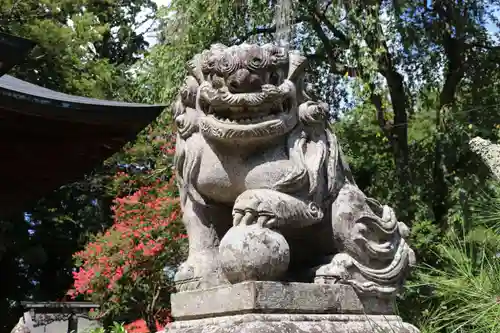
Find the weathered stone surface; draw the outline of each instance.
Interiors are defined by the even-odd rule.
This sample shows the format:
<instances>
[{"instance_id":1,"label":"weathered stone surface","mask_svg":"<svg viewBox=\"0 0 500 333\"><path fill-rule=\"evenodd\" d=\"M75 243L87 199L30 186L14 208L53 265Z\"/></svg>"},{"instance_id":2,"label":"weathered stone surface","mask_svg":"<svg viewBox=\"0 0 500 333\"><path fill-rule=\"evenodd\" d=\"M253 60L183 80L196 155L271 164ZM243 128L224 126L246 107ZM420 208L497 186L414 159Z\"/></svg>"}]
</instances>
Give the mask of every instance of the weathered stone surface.
<instances>
[{"instance_id":1,"label":"weathered stone surface","mask_svg":"<svg viewBox=\"0 0 500 333\"><path fill-rule=\"evenodd\" d=\"M494 144L490 141L484 139L480 137L476 137L470 140L469 145L472 151L478 155L481 159L489 168L493 174L497 179L500 179L500 145Z\"/></svg>"},{"instance_id":2,"label":"weathered stone surface","mask_svg":"<svg viewBox=\"0 0 500 333\"><path fill-rule=\"evenodd\" d=\"M328 105L312 99L304 89L306 58L298 52L269 44L261 46L245 44L228 47L217 43L189 61L189 74L174 106L174 117L178 130L175 164L183 212L183 218L189 237L189 256L178 270L175 278L178 291L202 289L253 279L352 285L359 293L395 295L415 260L413 252L405 241L409 231L405 224L398 221L392 208L367 197L356 185L337 140L328 123ZM279 234L262 233L261 243L252 241L246 247L233 243L242 242L256 231L255 226L276 230ZM263 242L269 239L277 251L275 258ZM249 229L232 230L232 226ZM225 236L230 230L236 234Z\"/></svg>"},{"instance_id":3,"label":"weathered stone surface","mask_svg":"<svg viewBox=\"0 0 500 333\"><path fill-rule=\"evenodd\" d=\"M324 285L308 283L285 283L265 281L249 281L229 286L225 286L179 293L172 295L171 302L172 315L176 320L195 319L246 313L269 313L322 314L326 313L347 314L392 314L392 300L373 297L359 297L351 286L343 285Z\"/></svg>"},{"instance_id":4,"label":"weathered stone surface","mask_svg":"<svg viewBox=\"0 0 500 333\"><path fill-rule=\"evenodd\" d=\"M176 321L170 331L182 333L250 333L389 332L419 332L414 327L401 323L398 317L384 317L392 313L392 301L415 261L414 253L405 240L410 230L397 219L392 208L366 196L356 185L336 137L328 123L328 105L311 99L304 85L306 58L299 53L269 44L261 46L245 44L229 47L217 44L194 57L189 63L189 74L174 106L174 118L178 129L175 164L183 213L183 219L189 238L189 256L179 268L175 277L178 293L172 296L172 311Z\"/></svg>"},{"instance_id":5,"label":"weathered stone surface","mask_svg":"<svg viewBox=\"0 0 500 333\"><path fill-rule=\"evenodd\" d=\"M402 322L401 318L394 316L347 315L303 314L246 314L232 316L186 321L175 322L164 332L169 333L419 333L418 329L412 325Z\"/></svg>"},{"instance_id":6,"label":"weathered stone surface","mask_svg":"<svg viewBox=\"0 0 500 333\"><path fill-rule=\"evenodd\" d=\"M249 226L236 226L230 229L225 235L221 241L219 248L221 267L230 283L235 283L252 280L276 280L282 277L287 271L290 260L290 249L288 243L282 235L275 231L256 225Z\"/></svg>"}]
</instances>

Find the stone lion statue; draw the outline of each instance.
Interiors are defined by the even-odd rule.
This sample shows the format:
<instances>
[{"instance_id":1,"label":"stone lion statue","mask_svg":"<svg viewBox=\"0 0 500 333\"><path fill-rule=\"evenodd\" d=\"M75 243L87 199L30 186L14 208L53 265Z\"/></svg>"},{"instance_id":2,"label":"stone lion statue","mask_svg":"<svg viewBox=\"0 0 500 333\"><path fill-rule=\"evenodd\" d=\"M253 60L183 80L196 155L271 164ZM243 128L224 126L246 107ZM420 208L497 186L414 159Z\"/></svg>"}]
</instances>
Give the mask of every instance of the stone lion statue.
<instances>
[{"instance_id":1,"label":"stone lion statue","mask_svg":"<svg viewBox=\"0 0 500 333\"><path fill-rule=\"evenodd\" d=\"M188 64L189 74L173 107L173 114L178 132L175 163L184 222L189 238L189 256L178 270L174 279L179 292L251 280L266 280L340 284L349 284L362 293L394 294L402 284L409 269L415 263L414 254L405 240L409 232L404 223L398 221L391 208L365 196L356 185L336 137L328 125L328 105L311 99L305 90L304 79L306 60L300 53L269 44L261 46L246 44L229 47L217 44L195 56Z\"/></svg>"}]
</instances>

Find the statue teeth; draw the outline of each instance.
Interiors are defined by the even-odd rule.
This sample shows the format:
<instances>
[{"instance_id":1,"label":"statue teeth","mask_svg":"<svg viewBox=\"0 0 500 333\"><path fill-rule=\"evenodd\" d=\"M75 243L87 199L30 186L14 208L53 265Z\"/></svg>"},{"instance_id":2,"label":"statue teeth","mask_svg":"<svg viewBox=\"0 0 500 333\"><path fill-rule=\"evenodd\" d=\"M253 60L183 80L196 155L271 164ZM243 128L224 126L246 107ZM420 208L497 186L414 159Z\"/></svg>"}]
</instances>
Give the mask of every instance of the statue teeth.
<instances>
[{"instance_id":1,"label":"statue teeth","mask_svg":"<svg viewBox=\"0 0 500 333\"><path fill-rule=\"evenodd\" d=\"M212 115L219 121L228 124L254 124L266 121L272 120L276 118L276 114L277 112L272 113L274 114L255 114L253 117L249 118L226 118L226 117L215 114Z\"/></svg>"}]
</instances>

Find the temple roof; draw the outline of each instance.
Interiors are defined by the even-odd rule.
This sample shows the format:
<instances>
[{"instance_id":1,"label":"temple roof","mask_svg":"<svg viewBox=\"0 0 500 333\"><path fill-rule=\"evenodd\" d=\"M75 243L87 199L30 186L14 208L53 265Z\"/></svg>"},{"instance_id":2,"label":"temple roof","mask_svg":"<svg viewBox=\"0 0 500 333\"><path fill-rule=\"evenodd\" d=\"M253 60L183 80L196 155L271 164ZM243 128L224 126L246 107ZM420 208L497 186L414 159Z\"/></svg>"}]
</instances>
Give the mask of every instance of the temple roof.
<instances>
[{"instance_id":1,"label":"temple roof","mask_svg":"<svg viewBox=\"0 0 500 333\"><path fill-rule=\"evenodd\" d=\"M22 211L35 200L65 184L75 181L98 166L107 158L119 150L128 142L134 139L139 132L158 117L165 106L117 102L74 96L54 91L20 80L8 75L1 76L4 67L0 66L0 154L1 158L0 169L0 215ZM0 33L0 50L3 46L2 42L7 38ZM0 63L7 64L2 57L3 49L0 55Z\"/></svg>"},{"instance_id":2,"label":"temple roof","mask_svg":"<svg viewBox=\"0 0 500 333\"><path fill-rule=\"evenodd\" d=\"M6 73L14 66L24 59L27 53L31 51L35 44L34 42L23 38L2 33L0 33L0 76Z\"/></svg>"}]
</instances>

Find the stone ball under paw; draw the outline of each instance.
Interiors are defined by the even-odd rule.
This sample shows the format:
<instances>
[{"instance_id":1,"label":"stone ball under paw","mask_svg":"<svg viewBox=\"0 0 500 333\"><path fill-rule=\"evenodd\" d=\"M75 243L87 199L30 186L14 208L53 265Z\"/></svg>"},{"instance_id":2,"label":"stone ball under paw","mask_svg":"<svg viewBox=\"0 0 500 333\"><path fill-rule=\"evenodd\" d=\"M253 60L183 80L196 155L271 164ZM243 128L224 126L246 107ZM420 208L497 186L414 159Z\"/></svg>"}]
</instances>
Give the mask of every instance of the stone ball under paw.
<instances>
[{"instance_id":1,"label":"stone ball under paw","mask_svg":"<svg viewBox=\"0 0 500 333\"><path fill-rule=\"evenodd\" d=\"M230 283L235 283L252 280L277 280L282 277L287 270L290 260L290 250L289 245L284 237L279 233L270 229L262 227L258 225L241 225L230 228L221 241L219 248L221 267Z\"/></svg>"}]
</instances>

